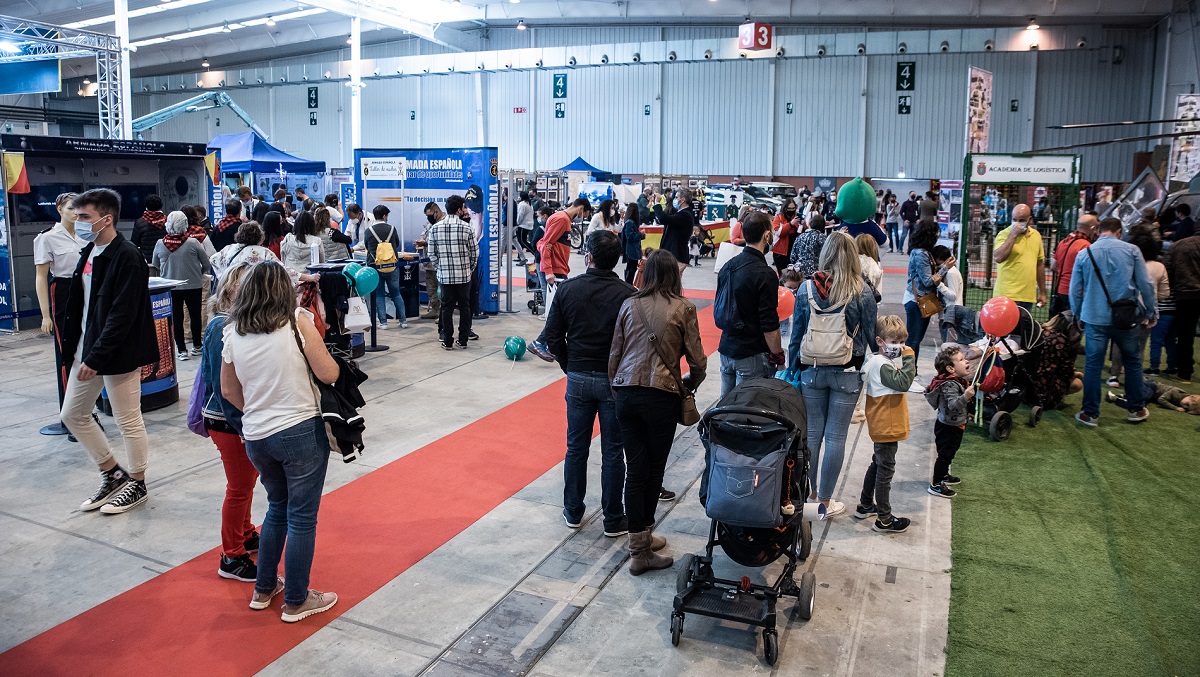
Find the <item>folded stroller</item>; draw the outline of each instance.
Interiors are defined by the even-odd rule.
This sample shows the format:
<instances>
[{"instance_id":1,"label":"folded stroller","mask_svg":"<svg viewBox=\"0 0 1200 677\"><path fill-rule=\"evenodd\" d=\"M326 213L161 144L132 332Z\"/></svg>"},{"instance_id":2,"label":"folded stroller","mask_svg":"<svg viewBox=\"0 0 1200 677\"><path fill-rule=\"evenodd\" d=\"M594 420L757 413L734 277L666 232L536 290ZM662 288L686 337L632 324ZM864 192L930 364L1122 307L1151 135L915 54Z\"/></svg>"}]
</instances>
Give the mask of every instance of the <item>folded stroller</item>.
<instances>
[{"instance_id":1,"label":"folded stroller","mask_svg":"<svg viewBox=\"0 0 1200 677\"><path fill-rule=\"evenodd\" d=\"M699 430L706 449L706 466L699 497L712 521L704 555L685 554L680 563L671 621L671 643L678 646L686 613L692 613L763 627L764 658L771 666L777 661L776 601L783 595L798 597L798 615L806 620L811 617L815 587L815 574L805 571L798 585L794 577L798 563L807 559L811 546L811 523L805 520L802 507L809 491L807 472L809 456L806 440L806 413L802 397L795 387L779 379L753 379L740 384L703 415ZM745 567L765 567L783 556L788 559L778 579L771 585L753 584L748 576L731 581L715 577L712 569L714 547L719 546L731 560Z\"/></svg>"}]
</instances>

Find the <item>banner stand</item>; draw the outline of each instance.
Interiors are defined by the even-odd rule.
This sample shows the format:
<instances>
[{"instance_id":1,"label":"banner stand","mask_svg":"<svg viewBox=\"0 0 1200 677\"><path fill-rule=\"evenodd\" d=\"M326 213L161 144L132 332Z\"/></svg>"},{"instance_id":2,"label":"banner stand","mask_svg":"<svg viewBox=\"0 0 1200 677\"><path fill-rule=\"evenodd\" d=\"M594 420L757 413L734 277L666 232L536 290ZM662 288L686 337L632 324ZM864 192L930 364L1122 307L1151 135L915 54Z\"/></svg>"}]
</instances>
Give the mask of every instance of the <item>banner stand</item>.
<instances>
[{"instance_id":1,"label":"banner stand","mask_svg":"<svg viewBox=\"0 0 1200 677\"><path fill-rule=\"evenodd\" d=\"M381 352L389 350L389 346L377 343L377 330L378 318L374 316L376 313L372 311L378 308L378 304L379 286L377 285L370 298L370 302L373 308L369 310L369 315L373 318L370 332L371 336L369 345L364 347L365 352ZM397 309L398 314L402 309Z\"/></svg>"},{"instance_id":2,"label":"banner stand","mask_svg":"<svg viewBox=\"0 0 1200 677\"><path fill-rule=\"evenodd\" d=\"M514 209L516 197L515 192L516 185L515 172L509 169L505 181L508 196L507 200L503 200L503 208L508 218L506 227L504 218L500 219L503 229L503 253L501 257L503 268L505 272L505 283L504 294L506 298L505 309L500 311L505 314L514 314L519 312L513 309L513 257L512 253L514 245L513 233L516 226Z\"/></svg>"}]
</instances>

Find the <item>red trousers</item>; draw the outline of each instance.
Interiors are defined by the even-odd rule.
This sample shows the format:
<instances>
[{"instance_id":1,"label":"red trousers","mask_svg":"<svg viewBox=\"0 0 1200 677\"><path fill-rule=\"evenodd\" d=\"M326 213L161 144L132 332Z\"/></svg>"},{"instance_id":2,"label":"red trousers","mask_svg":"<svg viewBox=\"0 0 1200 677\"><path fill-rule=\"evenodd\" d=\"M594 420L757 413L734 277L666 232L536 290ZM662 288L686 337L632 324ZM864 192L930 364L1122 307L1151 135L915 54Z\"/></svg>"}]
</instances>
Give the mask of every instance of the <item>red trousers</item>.
<instances>
[{"instance_id":1,"label":"red trousers","mask_svg":"<svg viewBox=\"0 0 1200 677\"><path fill-rule=\"evenodd\" d=\"M244 542L256 532L251 520L251 506L255 484L258 478L257 471L248 458L242 438L237 435L209 429L208 433L220 452L227 480L226 494L222 507L221 534L223 555L232 558L246 553Z\"/></svg>"}]
</instances>

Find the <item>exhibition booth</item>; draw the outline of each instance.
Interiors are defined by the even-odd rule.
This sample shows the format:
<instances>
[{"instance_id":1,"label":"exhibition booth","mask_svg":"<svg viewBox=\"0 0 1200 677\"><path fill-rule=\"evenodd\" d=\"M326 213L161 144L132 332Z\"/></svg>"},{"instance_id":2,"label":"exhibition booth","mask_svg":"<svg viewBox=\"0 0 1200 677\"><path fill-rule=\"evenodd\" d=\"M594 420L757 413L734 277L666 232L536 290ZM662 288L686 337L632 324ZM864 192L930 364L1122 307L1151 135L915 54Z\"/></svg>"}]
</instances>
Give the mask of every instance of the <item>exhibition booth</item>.
<instances>
[{"instance_id":1,"label":"exhibition booth","mask_svg":"<svg viewBox=\"0 0 1200 677\"><path fill-rule=\"evenodd\" d=\"M326 163L322 161L310 161L291 155L272 146L260 137L250 132L235 134L217 135L208 144L209 149L220 149L224 182L233 190L242 185L250 186L254 194L262 194L268 202L273 202L275 189L284 188L291 195L297 187L303 187L310 196L320 200L326 191L325 179Z\"/></svg>"}]
</instances>

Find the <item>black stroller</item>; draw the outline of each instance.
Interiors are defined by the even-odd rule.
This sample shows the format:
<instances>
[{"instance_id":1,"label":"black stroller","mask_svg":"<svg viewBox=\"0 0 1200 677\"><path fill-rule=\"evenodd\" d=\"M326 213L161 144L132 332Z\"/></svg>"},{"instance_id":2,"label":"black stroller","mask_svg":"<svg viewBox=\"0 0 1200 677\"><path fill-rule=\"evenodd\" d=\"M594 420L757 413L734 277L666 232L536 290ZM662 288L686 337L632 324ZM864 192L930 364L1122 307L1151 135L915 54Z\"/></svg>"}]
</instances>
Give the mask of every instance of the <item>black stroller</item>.
<instances>
[{"instance_id":1,"label":"black stroller","mask_svg":"<svg viewBox=\"0 0 1200 677\"><path fill-rule=\"evenodd\" d=\"M700 499L712 521L704 555L686 554L680 563L671 621L671 644L679 644L686 613L691 613L763 627L764 656L768 664L774 665L778 657L778 636L776 628L776 601L783 595L798 597L797 615L806 620L811 617L816 582L814 574L806 571L796 583L796 565L806 559L811 547L811 523L804 519L802 507L809 491L807 472L809 456L806 440L806 412L801 394L791 385L779 379L754 379L740 384L703 415L699 430L706 449L706 469L701 482ZM748 576L731 581L713 576L713 551L718 544L730 559L745 567L765 567L784 555L788 559L778 579L771 585L753 584Z\"/></svg>"},{"instance_id":2,"label":"black stroller","mask_svg":"<svg viewBox=\"0 0 1200 677\"><path fill-rule=\"evenodd\" d=\"M1009 336L991 339L978 367L972 363L973 382L982 393L982 401L977 403L976 422L982 426L986 422L990 437L995 441L1005 441L1010 437L1013 426L1013 415L1022 404L1028 404L1030 408L1027 424L1035 428L1042 418L1045 403L1039 395L1035 380L1039 367L1043 337L1042 328L1025 308L1020 308L1021 317L1015 332ZM1002 373L993 371L998 367Z\"/></svg>"}]
</instances>

